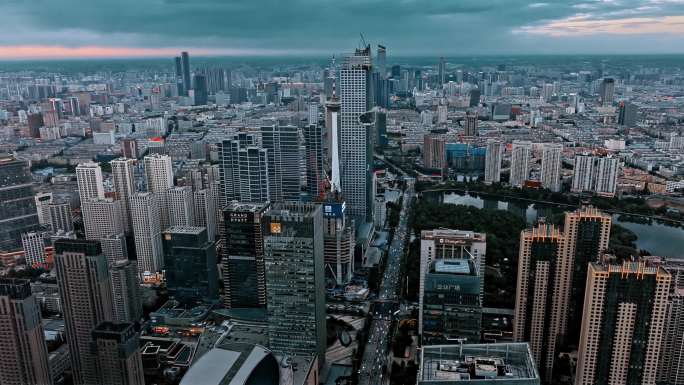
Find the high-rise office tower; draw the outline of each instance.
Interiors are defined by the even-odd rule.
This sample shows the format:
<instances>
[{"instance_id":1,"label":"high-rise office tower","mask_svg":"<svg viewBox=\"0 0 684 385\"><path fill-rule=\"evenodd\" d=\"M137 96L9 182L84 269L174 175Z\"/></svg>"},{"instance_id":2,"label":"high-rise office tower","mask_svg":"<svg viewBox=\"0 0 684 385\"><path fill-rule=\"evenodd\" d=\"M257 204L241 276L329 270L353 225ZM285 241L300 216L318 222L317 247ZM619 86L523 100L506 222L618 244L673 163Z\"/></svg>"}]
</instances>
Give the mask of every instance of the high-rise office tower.
<instances>
[{"instance_id":1,"label":"high-rise office tower","mask_svg":"<svg viewBox=\"0 0 684 385\"><path fill-rule=\"evenodd\" d=\"M340 286L348 284L352 280L354 269L354 249L355 245L354 228L353 222L347 220L345 211L346 205L344 201L332 198L327 200L323 204L324 242L324 250L325 272L326 276L332 279Z\"/></svg>"},{"instance_id":2,"label":"high-rise office tower","mask_svg":"<svg viewBox=\"0 0 684 385\"><path fill-rule=\"evenodd\" d=\"M188 52L181 52L181 64L183 84L184 94L186 96L188 95L188 91L192 88L191 79L191 73L190 69L189 56Z\"/></svg>"},{"instance_id":3,"label":"high-rise office tower","mask_svg":"<svg viewBox=\"0 0 684 385\"><path fill-rule=\"evenodd\" d=\"M297 356L316 357L321 364L325 359L326 341L326 329L322 216L320 205L297 203L276 203L264 214L264 254L266 275L269 346L276 353Z\"/></svg>"},{"instance_id":4,"label":"high-rise office tower","mask_svg":"<svg viewBox=\"0 0 684 385\"><path fill-rule=\"evenodd\" d=\"M528 341L534 358L538 365L541 377L547 381L551 379L556 346L563 332L562 328L567 309L567 297L559 294L570 273L570 263L564 251L565 240L563 234L553 225L542 223L531 229L523 230L520 237L520 241L513 335L514 341Z\"/></svg>"},{"instance_id":5,"label":"high-rise office tower","mask_svg":"<svg viewBox=\"0 0 684 385\"><path fill-rule=\"evenodd\" d=\"M266 307L266 286L265 277L262 224L263 216L268 208L268 204L262 203L246 203L232 202L224 210L224 244L222 260L222 267L224 287L224 305L228 308L245 308Z\"/></svg>"},{"instance_id":6,"label":"high-rise office tower","mask_svg":"<svg viewBox=\"0 0 684 385\"><path fill-rule=\"evenodd\" d=\"M207 236L210 241L215 241L218 229L216 210L217 212L216 202L215 189L211 188L197 190L193 192L194 210L194 226L203 227L207 228Z\"/></svg>"},{"instance_id":7,"label":"high-rise office tower","mask_svg":"<svg viewBox=\"0 0 684 385\"><path fill-rule=\"evenodd\" d=\"M172 187L166 192L169 215L169 223L171 227L178 226L193 226L195 222L194 206L193 197L193 192L191 186L185 186L181 187Z\"/></svg>"},{"instance_id":8,"label":"high-rise office tower","mask_svg":"<svg viewBox=\"0 0 684 385\"><path fill-rule=\"evenodd\" d=\"M239 176L239 196L241 201L250 202L266 202L275 195L270 192L272 178L270 176L271 168L269 164L268 150L257 147L252 146L242 149L238 152ZM297 169L299 163L297 161Z\"/></svg>"},{"instance_id":9,"label":"high-rise office tower","mask_svg":"<svg viewBox=\"0 0 684 385\"><path fill-rule=\"evenodd\" d=\"M91 240L62 239L55 242L55 262L60 296L63 306L67 340L71 362L74 384L83 385L100 384L98 369L97 357L92 348L94 342L92 332L94 328L102 322L112 320L112 293L106 258L103 254L99 241Z\"/></svg>"},{"instance_id":10,"label":"high-rise office tower","mask_svg":"<svg viewBox=\"0 0 684 385\"><path fill-rule=\"evenodd\" d=\"M668 292L672 276L662 268L645 266L642 262L626 262L622 265L605 265L593 263L589 265L584 304L584 310L580 340L575 385L638 384L655 385L667 311Z\"/></svg>"},{"instance_id":11,"label":"high-rise office tower","mask_svg":"<svg viewBox=\"0 0 684 385\"><path fill-rule=\"evenodd\" d=\"M270 168L268 162L267 150L257 146L258 140L255 134L239 133L219 144L220 169L220 196L221 208L234 200L249 202L266 202L269 198L269 190L270 180L269 176Z\"/></svg>"},{"instance_id":12,"label":"high-rise office tower","mask_svg":"<svg viewBox=\"0 0 684 385\"><path fill-rule=\"evenodd\" d=\"M143 315L140 287L138 280L138 270L135 261L125 260L120 260L113 263L110 267L110 273L113 296L113 320L117 322L128 322L132 323L139 322Z\"/></svg>"},{"instance_id":13,"label":"high-rise office tower","mask_svg":"<svg viewBox=\"0 0 684 385\"><path fill-rule=\"evenodd\" d=\"M532 147L532 143L528 141L514 140L512 146L511 164L509 185L516 187L522 187L529 176L529 163Z\"/></svg>"},{"instance_id":14,"label":"high-rise office tower","mask_svg":"<svg viewBox=\"0 0 684 385\"><path fill-rule=\"evenodd\" d=\"M124 213L123 217L125 233L131 233L132 229L130 203L130 197L136 192L134 170L136 160L133 159L119 158L110 162L112 171L113 185L118 198L121 202Z\"/></svg>"},{"instance_id":15,"label":"high-rise office tower","mask_svg":"<svg viewBox=\"0 0 684 385\"><path fill-rule=\"evenodd\" d=\"M487 184L496 183L500 182L501 167L503 151L503 144L499 141L490 138L487 142L485 161L485 171L484 182Z\"/></svg>"},{"instance_id":16,"label":"high-rise office tower","mask_svg":"<svg viewBox=\"0 0 684 385\"><path fill-rule=\"evenodd\" d=\"M215 94L219 91L224 91L228 89L226 86L226 70L222 68L205 68L202 72L206 78L207 84L207 89L210 94Z\"/></svg>"},{"instance_id":17,"label":"high-rise office tower","mask_svg":"<svg viewBox=\"0 0 684 385\"><path fill-rule=\"evenodd\" d=\"M559 192L561 189L561 180L560 176L562 165L562 160L563 144L557 143L550 143L543 146L541 174L541 181L542 187L550 190L554 192Z\"/></svg>"},{"instance_id":18,"label":"high-rise office tower","mask_svg":"<svg viewBox=\"0 0 684 385\"><path fill-rule=\"evenodd\" d=\"M614 98L615 84L615 80L612 78L604 78L600 86L600 102L602 106L608 106L612 105Z\"/></svg>"},{"instance_id":19,"label":"high-rise office tower","mask_svg":"<svg viewBox=\"0 0 684 385\"><path fill-rule=\"evenodd\" d=\"M438 65L438 77L439 87L437 88L441 88L441 84L442 85L446 83L446 62L444 57L440 57Z\"/></svg>"},{"instance_id":20,"label":"high-rise office tower","mask_svg":"<svg viewBox=\"0 0 684 385\"><path fill-rule=\"evenodd\" d=\"M635 126L637 121L637 116L638 108L635 104L628 102L622 101L619 106L618 124L621 125L631 127Z\"/></svg>"},{"instance_id":21,"label":"high-rise office tower","mask_svg":"<svg viewBox=\"0 0 684 385\"><path fill-rule=\"evenodd\" d=\"M219 177L221 189L220 194L221 207L223 207L229 202L235 200L241 200L240 193L240 174L239 151L243 148L250 146L255 146L257 143L257 137L253 134L241 133L224 140L218 144L219 160Z\"/></svg>"},{"instance_id":22,"label":"high-rise office tower","mask_svg":"<svg viewBox=\"0 0 684 385\"><path fill-rule=\"evenodd\" d=\"M139 337L132 323L124 322L102 322L92 331L93 339L93 349L97 358L99 378L98 384L107 385L144 385L145 381L139 346Z\"/></svg>"},{"instance_id":23,"label":"high-rise office tower","mask_svg":"<svg viewBox=\"0 0 684 385\"><path fill-rule=\"evenodd\" d=\"M464 136L478 136L478 112L468 112L465 117L464 122Z\"/></svg>"},{"instance_id":24,"label":"high-rise office tower","mask_svg":"<svg viewBox=\"0 0 684 385\"><path fill-rule=\"evenodd\" d=\"M104 198L104 192L102 172L99 164L92 162L77 164L76 171L77 181L78 185L80 202L82 204L92 198Z\"/></svg>"},{"instance_id":25,"label":"high-rise office tower","mask_svg":"<svg viewBox=\"0 0 684 385\"><path fill-rule=\"evenodd\" d=\"M269 198L271 202L288 201L299 201L301 190L301 183L299 163L300 156L299 149L299 131L297 127L291 126L281 126L277 124L270 126L262 126L261 131L262 145L263 149L267 150L269 186Z\"/></svg>"},{"instance_id":26,"label":"high-rise office tower","mask_svg":"<svg viewBox=\"0 0 684 385\"><path fill-rule=\"evenodd\" d=\"M486 234L450 229L436 229L434 230L425 230L421 232L421 241L419 293L419 309L424 309L424 303L426 280L426 276L434 262L440 260L472 260L474 265L475 273L476 277L484 277L484 273L486 254ZM479 292L480 296L479 301L480 307L484 298L484 280L479 278ZM419 311L419 330L424 330L423 312Z\"/></svg>"},{"instance_id":27,"label":"high-rise office tower","mask_svg":"<svg viewBox=\"0 0 684 385\"><path fill-rule=\"evenodd\" d=\"M207 79L205 75L199 74L195 74L193 77L193 86L192 90L193 98L193 103L195 106L206 105L208 101L208 90Z\"/></svg>"},{"instance_id":28,"label":"high-rise office tower","mask_svg":"<svg viewBox=\"0 0 684 385\"><path fill-rule=\"evenodd\" d=\"M22 248L21 234L39 230L39 224L33 190L33 184L28 162L17 160L12 156L0 154L0 219L0 251L15 251Z\"/></svg>"},{"instance_id":29,"label":"high-rise office tower","mask_svg":"<svg viewBox=\"0 0 684 385\"><path fill-rule=\"evenodd\" d=\"M564 231L566 240L565 252L571 264L571 281L565 281L565 285L558 295L563 295L569 298L566 326L562 326L561 330L566 329L566 342L576 344L579 338L585 292L588 264L599 261L602 254L607 251L609 242L612 219L610 215L602 212L590 206L585 206L573 212L565 213Z\"/></svg>"},{"instance_id":30,"label":"high-rise office tower","mask_svg":"<svg viewBox=\"0 0 684 385\"><path fill-rule=\"evenodd\" d=\"M341 71L340 83L341 116L340 139L340 146L341 190L346 199L349 215L357 220L357 224L369 222L372 217L372 206L374 198L372 194L372 151L368 134L368 128L360 120L361 115L370 109L369 90L369 76L371 69L371 58L370 45L362 49L357 49L354 55L347 57Z\"/></svg>"},{"instance_id":31,"label":"high-rise office tower","mask_svg":"<svg viewBox=\"0 0 684 385\"><path fill-rule=\"evenodd\" d=\"M50 225L53 232L58 232L60 231L69 232L74 230L73 220L71 214L71 206L69 202L64 202L62 203L52 203L48 205L49 215L50 221Z\"/></svg>"},{"instance_id":32,"label":"high-rise office tower","mask_svg":"<svg viewBox=\"0 0 684 385\"><path fill-rule=\"evenodd\" d=\"M387 51L386 47L382 45L378 45L377 48L377 71L380 75L380 78L384 80L385 79L387 78L386 57Z\"/></svg>"},{"instance_id":33,"label":"high-rise office tower","mask_svg":"<svg viewBox=\"0 0 684 385\"><path fill-rule=\"evenodd\" d=\"M144 157L144 165L147 188L147 191L154 193L157 197L161 217L161 228L164 229L169 226L169 214L166 196L166 192L174 186L174 180L172 161L168 155L153 154Z\"/></svg>"},{"instance_id":34,"label":"high-rise office tower","mask_svg":"<svg viewBox=\"0 0 684 385\"><path fill-rule=\"evenodd\" d=\"M168 290L172 296L183 302L191 302L200 300L212 302L218 300L218 275L216 249L215 243L207 238L206 228L189 226L178 226L167 229L163 234L164 265Z\"/></svg>"},{"instance_id":35,"label":"high-rise office tower","mask_svg":"<svg viewBox=\"0 0 684 385\"><path fill-rule=\"evenodd\" d=\"M545 83L542 87L540 98L542 101L547 102L551 101L552 98L554 94L554 85L549 83Z\"/></svg>"},{"instance_id":36,"label":"high-rise office tower","mask_svg":"<svg viewBox=\"0 0 684 385\"><path fill-rule=\"evenodd\" d=\"M319 104L317 103L309 103L308 108L308 113L307 126L310 125L318 125L319 108Z\"/></svg>"},{"instance_id":37,"label":"high-rise office tower","mask_svg":"<svg viewBox=\"0 0 684 385\"><path fill-rule=\"evenodd\" d=\"M52 384L48 362L48 354L45 342L41 320L40 306L31 291L30 281L0 277L0 347L0 384L35 385L48 385Z\"/></svg>"},{"instance_id":38,"label":"high-rise office tower","mask_svg":"<svg viewBox=\"0 0 684 385\"><path fill-rule=\"evenodd\" d=\"M337 95L336 84L336 80L333 78L332 91L332 96L326 103L326 165L331 171L331 191L338 191L341 187L340 176L341 172L340 167L340 111L341 105Z\"/></svg>"},{"instance_id":39,"label":"high-rise office tower","mask_svg":"<svg viewBox=\"0 0 684 385\"><path fill-rule=\"evenodd\" d=\"M184 87L183 76L182 57L175 57L174 59L176 79L176 86L178 95L181 96L187 95L185 88Z\"/></svg>"},{"instance_id":40,"label":"high-rise office tower","mask_svg":"<svg viewBox=\"0 0 684 385\"><path fill-rule=\"evenodd\" d=\"M38 216L38 220L41 225L50 225L49 208L49 204L53 203L53 194L50 192L40 192L35 195L35 202Z\"/></svg>"},{"instance_id":41,"label":"high-rise office tower","mask_svg":"<svg viewBox=\"0 0 684 385\"><path fill-rule=\"evenodd\" d=\"M423 345L431 345L455 343L479 343L482 323L482 299L480 290L483 278L479 274L472 259L440 259L431 263L428 267L424 277L424 288L420 311L422 320L419 334Z\"/></svg>"},{"instance_id":42,"label":"high-rise office tower","mask_svg":"<svg viewBox=\"0 0 684 385\"><path fill-rule=\"evenodd\" d=\"M37 232L22 233L21 237L22 245L25 255L26 264L29 266L43 265L46 261L45 244L46 232Z\"/></svg>"},{"instance_id":43,"label":"high-rise office tower","mask_svg":"<svg viewBox=\"0 0 684 385\"><path fill-rule=\"evenodd\" d=\"M140 273L149 272L153 273L159 271L163 268L163 251L161 237L160 214L159 204L156 195L148 192L149 193L137 193L132 196L130 202L132 217L132 224L137 257L137 264Z\"/></svg>"},{"instance_id":44,"label":"high-rise office tower","mask_svg":"<svg viewBox=\"0 0 684 385\"><path fill-rule=\"evenodd\" d=\"M423 162L425 167L429 168L442 170L445 166L446 157L445 152L445 147L446 139L444 135L438 134L425 134L423 144Z\"/></svg>"},{"instance_id":45,"label":"high-rise office tower","mask_svg":"<svg viewBox=\"0 0 684 385\"><path fill-rule=\"evenodd\" d=\"M322 129L323 127L317 124L312 124L304 127L304 134L307 180L307 191L313 200L323 193L325 189L326 176L323 161L324 163L323 134Z\"/></svg>"},{"instance_id":46,"label":"high-rise office tower","mask_svg":"<svg viewBox=\"0 0 684 385\"><path fill-rule=\"evenodd\" d=\"M478 106L480 101L481 93L479 89L475 88L476 89L472 89L469 93L469 99L470 99L469 103L469 107L476 107Z\"/></svg>"}]
</instances>

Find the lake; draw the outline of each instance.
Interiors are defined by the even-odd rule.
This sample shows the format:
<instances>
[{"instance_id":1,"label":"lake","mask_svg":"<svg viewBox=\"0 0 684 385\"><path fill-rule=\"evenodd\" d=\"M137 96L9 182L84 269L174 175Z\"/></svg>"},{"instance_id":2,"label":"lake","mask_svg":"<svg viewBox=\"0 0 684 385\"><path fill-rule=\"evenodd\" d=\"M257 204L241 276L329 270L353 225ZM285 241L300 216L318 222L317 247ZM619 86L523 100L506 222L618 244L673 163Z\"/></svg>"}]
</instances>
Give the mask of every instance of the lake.
<instances>
[{"instance_id":1,"label":"lake","mask_svg":"<svg viewBox=\"0 0 684 385\"><path fill-rule=\"evenodd\" d=\"M638 238L636 245L640 249L649 251L652 255L672 257L684 257L684 229L654 222L650 224L644 224L622 221L618 220L618 215L613 215L613 222L635 233ZM554 213L562 212L569 210L563 207L517 201L509 201L494 199L482 198L473 195L455 192L449 192L443 193L439 192L437 196L427 198L450 204L457 204L480 208L505 210L525 219L530 225L542 217L547 217Z\"/></svg>"}]
</instances>

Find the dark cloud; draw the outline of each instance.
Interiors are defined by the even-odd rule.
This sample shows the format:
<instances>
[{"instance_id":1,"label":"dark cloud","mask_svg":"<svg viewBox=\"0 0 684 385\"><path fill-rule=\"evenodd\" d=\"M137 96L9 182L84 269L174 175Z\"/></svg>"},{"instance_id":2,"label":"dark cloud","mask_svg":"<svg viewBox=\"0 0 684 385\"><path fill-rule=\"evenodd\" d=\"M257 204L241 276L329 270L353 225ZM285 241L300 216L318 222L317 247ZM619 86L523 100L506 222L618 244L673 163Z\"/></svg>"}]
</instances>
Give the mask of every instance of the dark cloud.
<instances>
[{"instance_id":1,"label":"dark cloud","mask_svg":"<svg viewBox=\"0 0 684 385\"><path fill-rule=\"evenodd\" d=\"M541 49L554 52L628 48L634 50L634 35L630 36L632 45L620 36L613 36L611 47L604 47L605 36L559 37L550 38L539 33L527 34L528 29L580 15L591 20L611 20L624 18L684 15L684 0L355 0L59 0L3 0L0 6L0 45L20 45L24 44L77 46L88 45L149 47L189 47L288 50L295 52L337 52L355 45L361 32L371 41L385 43L395 52L413 54L442 52L446 54L532 52ZM637 42L657 41L657 45L649 44L644 49L682 50L675 39L637 36Z\"/></svg>"}]
</instances>

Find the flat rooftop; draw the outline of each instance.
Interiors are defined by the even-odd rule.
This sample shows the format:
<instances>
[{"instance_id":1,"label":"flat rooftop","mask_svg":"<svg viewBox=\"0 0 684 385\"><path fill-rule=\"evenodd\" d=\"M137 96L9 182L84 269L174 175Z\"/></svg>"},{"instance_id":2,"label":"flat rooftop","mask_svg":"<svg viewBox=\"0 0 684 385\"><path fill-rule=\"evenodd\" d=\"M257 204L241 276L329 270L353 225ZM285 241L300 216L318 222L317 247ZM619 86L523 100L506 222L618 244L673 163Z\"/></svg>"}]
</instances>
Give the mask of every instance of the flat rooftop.
<instances>
[{"instance_id":1,"label":"flat rooftop","mask_svg":"<svg viewBox=\"0 0 684 385\"><path fill-rule=\"evenodd\" d=\"M448 384L467 381L473 383L484 385L501 383L506 384L535 385L540 384L539 376L527 343L497 343L491 344L436 345L424 347L421 354L421 365L418 384Z\"/></svg>"},{"instance_id":2,"label":"flat rooftop","mask_svg":"<svg viewBox=\"0 0 684 385\"><path fill-rule=\"evenodd\" d=\"M425 230L421 231L421 239L429 240L440 239L448 239L453 241L472 242L486 242L486 234L469 231L460 230L440 228L441 229Z\"/></svg>"},{"instance_id":3,"label":"flat rooftop","mask_svg":"<svg viewBox=\"0 0 684 385\"><path fill-rule=\"evenodd\" d=\"M206 229L204 227L188 226L174 226L169 228L164 232L178 234L199 234Z\"/></svg>"},{"instance_id":4,"label":"flat rooftop","mask_svg":"<svg viewBox=\"0 0 684 385\"><path fill-rule=\"evenodd\" d=\"M475 268L471 261L466 259L439 259L434 264L434 273L452 274L467 275L475 274Z\"/></svg>"}]
</instances>

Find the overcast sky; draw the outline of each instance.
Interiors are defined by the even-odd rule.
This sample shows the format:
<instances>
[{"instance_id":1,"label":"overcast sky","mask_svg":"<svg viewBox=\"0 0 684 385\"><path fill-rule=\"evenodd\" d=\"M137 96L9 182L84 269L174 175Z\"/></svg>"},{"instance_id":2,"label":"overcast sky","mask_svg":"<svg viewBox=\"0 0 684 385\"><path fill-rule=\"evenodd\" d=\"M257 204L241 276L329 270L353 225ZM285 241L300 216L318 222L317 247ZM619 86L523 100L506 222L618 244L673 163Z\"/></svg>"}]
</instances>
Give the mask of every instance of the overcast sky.
<instances>
[{"instance_id":1,"label":"overcast sky","mask_svg":"<svg viewBox=\"0 0 684 385\"><path fill-rule=\"evenodd\" d=\"M386 45L391 55L544 54L587 53L684 53L684 0L542 0L537 2L520 0L0 0L0 58L86 56L169 56L181 49L187 49L194 55L324 55L352 50L359 42L359 33L363 33L369 43Z\"/></svg>"}]
</instances>

